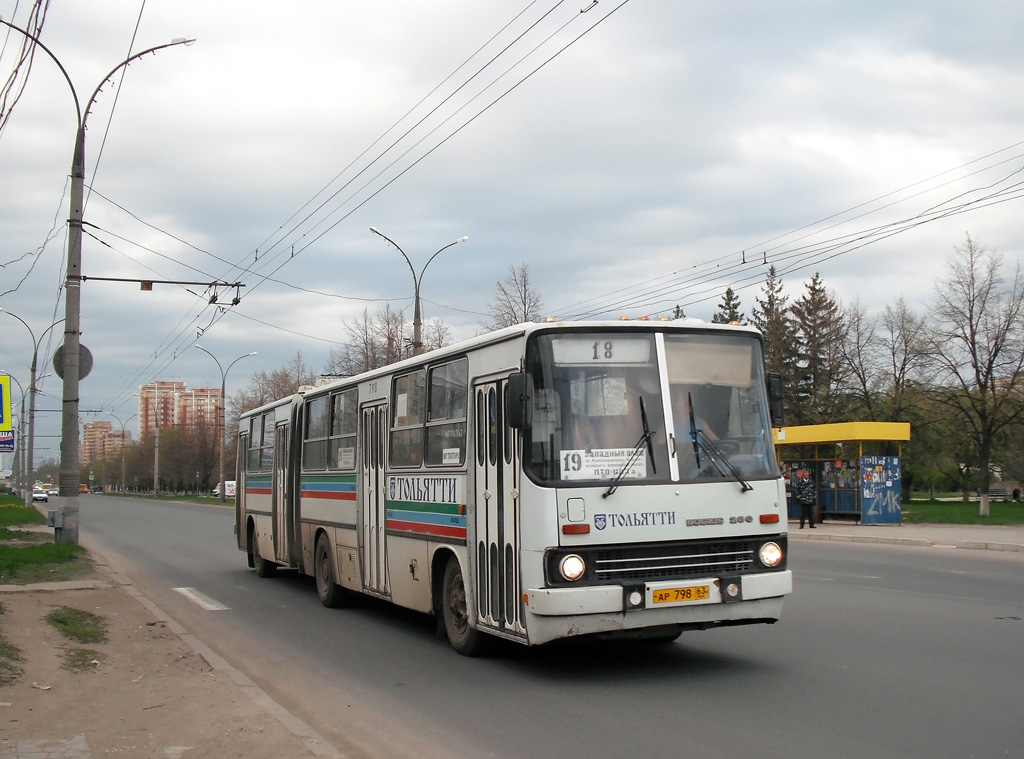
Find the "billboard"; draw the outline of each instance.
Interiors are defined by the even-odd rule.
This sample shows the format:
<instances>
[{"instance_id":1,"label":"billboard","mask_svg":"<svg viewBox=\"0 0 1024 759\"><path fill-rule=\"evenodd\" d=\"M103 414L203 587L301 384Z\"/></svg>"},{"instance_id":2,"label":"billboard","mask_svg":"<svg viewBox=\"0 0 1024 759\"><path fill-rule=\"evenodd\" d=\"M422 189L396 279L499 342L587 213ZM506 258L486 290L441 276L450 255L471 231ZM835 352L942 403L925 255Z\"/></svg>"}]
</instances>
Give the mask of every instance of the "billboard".
<instances>
[{"instance_id":1,"label":"billboard","mask_svg":"<svg viewBox=\"0 0 1024 759\"><path fill-rule=\"evenodd\" d=\"M10 432L12 428L11 380L10 375L0 375L0 432Z\"/></svg>"}]
</instances>

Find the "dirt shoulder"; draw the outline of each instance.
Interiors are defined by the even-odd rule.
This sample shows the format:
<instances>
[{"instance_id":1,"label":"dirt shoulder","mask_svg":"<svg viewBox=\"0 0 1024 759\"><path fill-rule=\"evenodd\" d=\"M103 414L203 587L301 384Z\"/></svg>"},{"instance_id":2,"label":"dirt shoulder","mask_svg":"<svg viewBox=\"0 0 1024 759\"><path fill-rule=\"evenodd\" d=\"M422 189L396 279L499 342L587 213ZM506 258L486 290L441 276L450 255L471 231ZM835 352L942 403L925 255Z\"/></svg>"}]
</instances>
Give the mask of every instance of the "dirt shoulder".
<instances>
[{"instance_id":1,"label":"dirt shoulder","mask_svg":"<svg viewBox=\"0 0 1024 759\"><path fill-rule=\"evenodd\" d=\"M39 747L65 745L65 753L51 755L83 757L117 754L134 757L245 757L249 759L335 755L295 729L272 715L257 688L240 686L222 666L214 667L179 636L173 622L158 619L151 607L102 564L79 582L24 587L0 586L0 635L20 650L21 660L13 663L22 671L14 684L0 685L0 757L47 756ZM65 606L90 612L105 619L108 639L101 643L81 644L67 639L44 619L52 610ZM72 671L64 666L67 651L84 648L96 653L85 655L82 671Z\"/></svg>"}]
</instances>

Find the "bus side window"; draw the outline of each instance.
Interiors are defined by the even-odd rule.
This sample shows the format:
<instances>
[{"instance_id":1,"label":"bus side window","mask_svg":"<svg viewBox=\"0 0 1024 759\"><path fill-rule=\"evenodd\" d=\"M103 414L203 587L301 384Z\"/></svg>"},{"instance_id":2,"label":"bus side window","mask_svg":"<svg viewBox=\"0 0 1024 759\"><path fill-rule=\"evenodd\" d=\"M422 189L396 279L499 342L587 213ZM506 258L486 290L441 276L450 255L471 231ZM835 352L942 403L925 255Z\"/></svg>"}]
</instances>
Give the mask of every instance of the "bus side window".
<instances>
[{"instance_id":1,"label":"bus side window","mask_svg":"<svg viewBox=\"0 0 1024 759\"><path fill-rule=\"evenodd\" d=\"M390 465L398 467L421 466L423 459L425 373L422 369L408 374L395 377L393 381L391 405L390 456Z\"/></svg>"},{"instance_id":2,"label":"bus side window","mask_svg":"<svg viewBox=\"0 0 1024 759\"><path fill-rule=\"evenodd\" d=\"M447 465L456 466L464 463L466 450L466 425L468 402L468 360L462 359L430 369L426 450L426 465L431 466Z\"/></svg>"},{"instance_id":3,"label":"bus side window","mask_svg":"<svg viewBox=\"0 0 1024 759\"><path fill-rule=\"evenodd\" d=\"M306 401L305 412L306 414L303 445L302 449L303 467L309 470L321 470L327 467L327 441L330 409L328 395Z\"/></svg>"},{"instance_id":4,"label":"bus side window","mask_svg":"<svg viewBox=\"0 0 1024 759\"><path fill-rule=\"evenodd\" d=\"M358 400L358 390L354 388L331 396L331 424L327 463L328 468L346 470L354 469L356 464L355 457L358 416L357 410Z\"/></svg>"}]
</instances>

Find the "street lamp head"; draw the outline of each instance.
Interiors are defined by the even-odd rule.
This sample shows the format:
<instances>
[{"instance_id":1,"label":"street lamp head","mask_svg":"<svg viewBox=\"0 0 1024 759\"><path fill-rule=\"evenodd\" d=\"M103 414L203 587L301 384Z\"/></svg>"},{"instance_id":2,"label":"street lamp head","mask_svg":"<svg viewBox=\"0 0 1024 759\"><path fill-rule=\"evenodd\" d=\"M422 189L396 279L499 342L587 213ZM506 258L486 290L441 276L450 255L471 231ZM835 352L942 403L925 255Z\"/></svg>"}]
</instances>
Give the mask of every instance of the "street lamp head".
<instances>
[{"instance_id":1,"label":"street lamp head","mask_svg":"<svg viewBox=\"0 0 1024 759\"><path fill-rule=\"evenodd\" d=\"M173 45L182 44L186 46L190 46L196 42L196 39L194 38L179 37L172 40L171 43Z\"/></svg>"},{"instance_id":2,"label":"street lamp head","mask_svg":"<svg viewBox=\"0 0 1024 759\"><path fill-rule=\"evenodd\" d=\"M470 236L466 235L458 239L457 242L463 242L468 241L469 237Z\"/></svg>"},{"instance_id":3,"label":"street lamp head","mask_svg":"<svg viewBox=\"0 0 1024 759\"><path fill-rule=\"evenodd\" d=\"M374 226L370 226L369 228L371 232L376 234L380 234L379 230L375 227Z\"/></svg>"}]
</instances>

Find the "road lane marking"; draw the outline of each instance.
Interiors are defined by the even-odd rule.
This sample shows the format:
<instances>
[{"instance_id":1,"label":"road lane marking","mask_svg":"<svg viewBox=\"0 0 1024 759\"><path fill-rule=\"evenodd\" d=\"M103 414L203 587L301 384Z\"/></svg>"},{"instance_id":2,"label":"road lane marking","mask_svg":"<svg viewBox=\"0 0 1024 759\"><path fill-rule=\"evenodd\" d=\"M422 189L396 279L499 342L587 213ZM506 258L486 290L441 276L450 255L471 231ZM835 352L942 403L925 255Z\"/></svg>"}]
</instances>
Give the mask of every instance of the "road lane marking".
<instances>
[{"instance_id":1,"label":"road lane marking","mask_svg":"<svg viewBox=\"0 0 1024 759\"><path fill-rule=\"evenodd\" d=\"M223 604L195 589L191 587L180 587L172 589L185 597L205 610L211 611L228 610L231 608Z\"/></svg>"}]
</instances>

